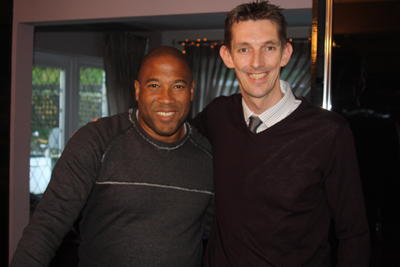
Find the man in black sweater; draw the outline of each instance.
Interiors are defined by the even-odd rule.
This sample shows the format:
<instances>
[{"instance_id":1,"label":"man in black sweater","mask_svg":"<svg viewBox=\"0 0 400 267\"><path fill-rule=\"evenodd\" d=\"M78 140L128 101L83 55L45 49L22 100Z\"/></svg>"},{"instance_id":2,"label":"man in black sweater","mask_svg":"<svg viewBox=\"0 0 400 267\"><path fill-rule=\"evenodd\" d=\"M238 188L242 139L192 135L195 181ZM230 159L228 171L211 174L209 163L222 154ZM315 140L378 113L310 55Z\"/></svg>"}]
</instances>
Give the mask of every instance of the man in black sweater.
<instances>
[{"instance_id":1,"label":"man in black sweater","mask_svg":"<svg viewBox=\"0 0 400 267\"><path fill-rule=\"evenodd\" d=\"M291 57L292 47L286 40L286 22L279 7L262 1L239 5L229 13L225 22L225 44L219 52L227 67L235 69L239 83L241 94L217 98L193 120L193 124L212 142L213 150L215 190L216 194L213 225L203 265L212 267L245 266L308 266L313 267L330 266L330 247L328 240L331 218L334 220L336 236L339 241L338 266L368 266L369 256L369 233L352 134L347 122L339 116L312 104L303 98L299 99L294 96L288 84L280 79L280 68L286 65Z\"/></svg>"},{"instance_id":2,"label":"man in black sweater","mask_svg":"<svg viewBox=\"0 0 400 267\"><path fill-rule=\"evenodd\" d=\"M209 230L212 221L213 191L211 146L207 140L188 124L184 122L188 114L193 94L194 85L189 67L183 54L173 47L160 47L148 53L144 59L135 86L139 108L90 123L76 132L69 142L54 169L50 183L25 230L12 260L11 266L48 266L63 238L78 217L82 212L82 219L80 226L82 241L79 248L80 266L108 267L113 266L201 266L202 235Z\"/></svg>"}]
</instances>

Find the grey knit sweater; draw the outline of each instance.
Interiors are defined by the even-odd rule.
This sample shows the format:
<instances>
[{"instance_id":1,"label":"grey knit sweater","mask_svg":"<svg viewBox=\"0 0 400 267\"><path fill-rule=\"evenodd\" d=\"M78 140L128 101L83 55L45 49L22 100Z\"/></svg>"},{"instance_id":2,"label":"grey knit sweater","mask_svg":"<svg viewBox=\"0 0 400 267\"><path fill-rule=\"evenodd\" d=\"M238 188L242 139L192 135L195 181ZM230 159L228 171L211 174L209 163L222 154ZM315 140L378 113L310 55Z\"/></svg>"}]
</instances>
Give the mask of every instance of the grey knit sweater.
<instances>
[{"instance_id":1,"label":"grey knit sweater","mask_svg":"<svg viewBox=\"0 0 400 267\"><path fill-rule=\"evenodd\" d=\"M162 143L152 138L143 131L136 118L134 109L129 112L98 120L80 129L70 140L54 169L50 183L20 241L10 266L47 266L53 257L64 236L82 212L83 219L80 224L82 239L79 252L81 266L200 266L202 250L202 234L209 229L212 219L213 197L212 165L211 146L194 128L186 124L186 135L176 143Z\"/></svg>"}]
</instances>

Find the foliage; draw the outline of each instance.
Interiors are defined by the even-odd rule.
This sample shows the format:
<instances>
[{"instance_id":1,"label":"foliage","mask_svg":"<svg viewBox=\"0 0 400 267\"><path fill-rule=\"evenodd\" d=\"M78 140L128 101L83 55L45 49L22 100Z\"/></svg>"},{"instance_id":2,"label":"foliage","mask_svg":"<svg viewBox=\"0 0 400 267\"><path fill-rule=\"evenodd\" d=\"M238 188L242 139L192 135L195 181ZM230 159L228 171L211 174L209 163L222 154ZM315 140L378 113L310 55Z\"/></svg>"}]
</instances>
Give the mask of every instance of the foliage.
<instances>
[{"instance_id":1,"label":"foliage","mask_svg":"<svg viewBox=\"0 0 400 267\"><path fill-rule=\"evenodd\" d=\"M60 96L61 90L60 79L62 74L62 70L55 68L40 67L34 66L32 72L32 89L31 112L31 154L34 155L42 156L47 147L49 136L51 129L60 127ZM79 93L80 97L79 106L79 127L94 119L102 116L102 95L104 75L104 71L100 69L87 68L83 67L80 70L80 84Z\"/></svg>"}]
</instances>

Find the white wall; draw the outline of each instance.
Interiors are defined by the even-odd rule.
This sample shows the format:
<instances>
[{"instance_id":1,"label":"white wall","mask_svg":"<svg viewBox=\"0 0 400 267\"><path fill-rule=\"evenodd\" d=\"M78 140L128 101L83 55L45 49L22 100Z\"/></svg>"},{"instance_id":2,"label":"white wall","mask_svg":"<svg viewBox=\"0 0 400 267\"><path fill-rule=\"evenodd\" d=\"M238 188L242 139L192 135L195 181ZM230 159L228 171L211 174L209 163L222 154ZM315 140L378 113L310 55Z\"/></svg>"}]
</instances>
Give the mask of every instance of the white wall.
<instances>
[{"instance_id":1,"label":"white wall","mask_svg":"<svg viewBox=\"0 0 400 267\"><path fill-rule=\"evenodd\" d=\"M127 20L143 16L175 15L180 14L204 14L218 12L227 12L237 5L243 3L243 0L187 0L183 2L179 0L148 0L144 1L138 0L82 0L78 1L64 0L14 0L12 63L11 114L10 137L10 210L9 247L10 259L29 217L29 168L30 146L30 111L32 59L33 53L34 25L54 25L101 22ZM297 9L312 8L312 0L272 0L271 2L287 9Z\"/></svg>"}]
</instances>

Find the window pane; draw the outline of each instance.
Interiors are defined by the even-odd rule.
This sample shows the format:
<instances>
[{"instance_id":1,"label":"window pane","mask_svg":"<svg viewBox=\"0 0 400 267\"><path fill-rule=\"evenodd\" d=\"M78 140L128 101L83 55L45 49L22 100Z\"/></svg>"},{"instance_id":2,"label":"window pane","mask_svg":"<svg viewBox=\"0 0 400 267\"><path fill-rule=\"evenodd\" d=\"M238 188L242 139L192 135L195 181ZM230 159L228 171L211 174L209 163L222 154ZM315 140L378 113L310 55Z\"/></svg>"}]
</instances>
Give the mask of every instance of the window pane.
<instances>
[{"instance_id":1,"label":"window pane","mask_svg":"<svg viewBox=\"0 0 400 267\"><path fill-rule=\"evenodd\" d=\"M52 170L61 153L62 148L61 127L61 107L62 101L60 101L62 94L64 72L63 69L39 67L34 66L32 73L31 132L31 146L30 169L30 193L42 194L45 190L50 179Z\"/></svg>"},{"instance_id":2,"label":"window pane","mask_svg":"<svg viewBox=\"0 0 400 267\"><path fill-rule=\"evenodd\" d=\"M81 67L80 70L80 87L79 94L80 98L79 107L79 127L83 126L94 119L103 117L107 115L107 106L105 84L105 74L104 70L100 69Z\"/></svg>"}]
</instances>

